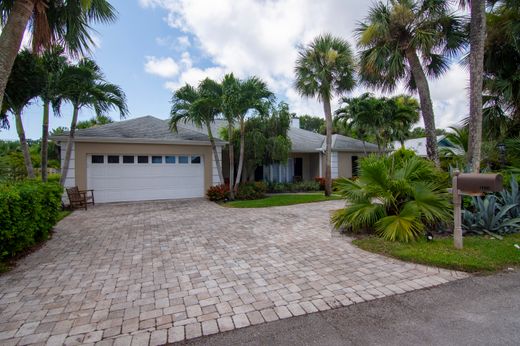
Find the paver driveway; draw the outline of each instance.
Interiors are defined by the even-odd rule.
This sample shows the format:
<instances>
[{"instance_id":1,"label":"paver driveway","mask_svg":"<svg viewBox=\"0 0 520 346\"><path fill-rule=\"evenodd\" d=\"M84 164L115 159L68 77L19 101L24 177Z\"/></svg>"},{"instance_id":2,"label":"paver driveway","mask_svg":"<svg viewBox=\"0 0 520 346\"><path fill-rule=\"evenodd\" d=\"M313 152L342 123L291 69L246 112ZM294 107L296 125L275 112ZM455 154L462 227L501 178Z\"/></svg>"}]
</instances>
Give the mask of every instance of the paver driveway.
<instances>
[{"instance_id":1,"label":"paver driveway","mask_svg":"<svg viewBox=\"0 0 520 346\"><path fill-rule=\"evenodd\" d=\"M58 224L54 237L43 248L24 259L14 271L0 277L0 344L16 344L45 343L57 345L87 343L112 344L161 344L318 311L439 284L465 276L460 273L407 264L364 252L350 245L347 238L332 238L328 221L330 210L341 207L341 202L335 201L266 209L229 209L201 200L176 201L104 205L85 211L77 211Z\"/></svg>"}]
</instances>

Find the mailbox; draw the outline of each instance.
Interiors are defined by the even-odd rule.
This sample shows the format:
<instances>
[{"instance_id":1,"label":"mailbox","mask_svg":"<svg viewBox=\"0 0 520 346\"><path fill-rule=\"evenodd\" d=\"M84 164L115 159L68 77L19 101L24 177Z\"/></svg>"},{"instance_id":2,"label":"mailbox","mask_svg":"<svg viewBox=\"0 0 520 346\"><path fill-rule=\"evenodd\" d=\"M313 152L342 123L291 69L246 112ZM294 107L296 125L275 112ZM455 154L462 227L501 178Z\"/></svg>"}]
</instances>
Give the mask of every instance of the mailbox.
<instances>
[{"instance_id":1,"label":"mailbox","mask_svg":"<svg viewBox=\"0 0 520 346\"><path fill-rule=\"evenodd\" d=\"M466 173L462 173L457 176L457 189L462 192L471 193L497 192L503 190L503 179L502 175L498 174L488 174Z\"/></svg>"}]
</instances>

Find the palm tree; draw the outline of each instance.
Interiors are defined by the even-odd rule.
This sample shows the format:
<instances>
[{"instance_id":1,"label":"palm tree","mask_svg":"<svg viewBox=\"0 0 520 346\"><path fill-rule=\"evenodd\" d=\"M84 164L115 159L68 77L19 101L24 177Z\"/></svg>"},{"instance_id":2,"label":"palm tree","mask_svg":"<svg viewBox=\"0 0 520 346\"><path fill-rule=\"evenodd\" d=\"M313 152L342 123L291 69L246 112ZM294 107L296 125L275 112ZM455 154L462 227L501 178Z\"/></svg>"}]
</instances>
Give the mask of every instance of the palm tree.
<instances>
[{"instance_id":1,"label":"palm tree","mask_svg":"<svg viewBox=\"0 0 520 346\"><path fill-rule=\"evenodd\" d=\"M220 182L224 183L222 168L211 126L215 119L222 112L222 86L218 83L208 78L200 82L197 88L187 84L173 93L171 113L170 126L173 131L177 131L177 125L180 121L187 122L191 122L196 126L201 128L205 126L207 130L219 176Z\"/></svg>"},{"instance_id":2,"label":"palm tree","mask_svg":"<svg viewBox=\"0 0 520 346\"><path fill-rule=\"evenodd\" d=\"M379 2L372 6L366 19L358 25L356 31L358 38L358 45L362 50L360 54L360 72L363 82L386 91L393 91L400 81L405 80L409 89L418 91L422 114L426 130L428 157L439 167L439 160L435 132L435 120L427 76L438 77L447 70L449 59L460 51L465 41L464 24L463 18L450 11L449 0L430 1L426 0L413 1L409 0L389 0L386 4Z\"/></svg>"},{"instance_id":3,"label":"palm tree","mask_svg":"<svg viewBox=\"0 0 520 346\"><path fill-rule=\"evenodd\" d=\"M58 46L54 46L43 52L40 59L44 74L44 82L43 87L39 96L43 104L42 139L41 144L41 173L42 181L47 182L48 152L49 122L50 106L53 100L55 100L58 95L58 89L63 70L67 64L67 58L63 55L64 49Z\"/></svg>"},{"instance_id":4,"label":"palm tree","mask_svg":"<svg viewBox=\"0 0 520 346\"><path fill-rule=\"evenodd\" d=\"M343 107L339 108L336 112L336 116L335 121L343 125L347 128L356 132L363 143L365 155L367 154L365 142L367 141L368 136L374 137L377 143L379 153L381 153L381 144L379 135L384 125L384 104L381 99L377 99L371 93L365 93L359 97L349 98L342 98Z\"/></svg>"},{"instance_id":5,"label":"palm tree","mask_svg":"<svg viewBox=\"0 0 520 346\"><path fill-rule=\"evenodd\" d=\"M6 112L9 112L14 115L16 123L16 128L20 143L24 159L27 175L31 179L35 177L29 149L22 121L22 114L23 110L31 101L39 95L43 86L43 70L37 58L27 50L23 50L18 55L14 63L13 68L6 87L6 94L2 106L2 118L7 118Z\"/></svg>"},{"instance_id":6,"label":"palm tree","mask_svg":"<svg viewBox=\"0 0 520 346\"><path fill-rule=\"evenodd\" d=\"M113 123L113 120L108 116L100 114L93 117L88 120L78 122L76 128L79 129L83 129L95 127L108 124Z\"/></svg>"},{"instance_id":7,"label":"palm tree","mask_svg":"<svg viewBox=\"0 0 520 346\"><path fill-rule=\"evenodd\" d=\"M113 109L117 109L123 119L128 113L125 95L121 88L116 85L106 82L100 68L94 61L84 58L76 65L67 66L63 71L63 75L60 82L59 95L53 103L53 109L59 114L62 101L67 101L71 103L73 108L73 114L70 127L60 182L63 186L67 176L79 111L84 107L92 108L97 115L101 115Z\"/></svg>"},{"instance_id":8,"label":"palm tree","mask_svg":"<svg viewBox=\"0 0 520 346\"><path fill-rule=\"evenodd\" d=\"M238 107L237 96L239 93L239 81L232 73L225 75L222 81L222 105L223 115L227 122L228 140L229 170L229 179L230 191L229 196L230 200L234 200L235 193L233 188L235 175L234 174L235 165L234 162L234 146L232 141L235 122L238 118L239 114Z\"/></svg>"},{"instance_id":9,"label":"palm tree","mask_svg":"<svg viewBox=\"0 0 520 346\"><path fill-rule=\"evenodd\" d=\"M326 121L326 158L325 181L325 195L330 196L332 190L331 167L332 123L331 98L336 94L340 95L353 89L355 85L354 74L354 57L350 45L347 41L329 34L317 36L308 46L299 48L298 58L296 62L295 73L295 87L302 96L309 97L315 97L323 103L324 112Z\"/></svg>"},{"instance_id":10,"label":"palm tree","mask_svg":"<svg viewBox=\"0 0 520 346\"><path fill-rule=\"evenodd\" d=\"M95 43L90 33L92 23L110 23L116 19L116 11L107 0L70 0L66 1L28 0L1 0L0 5L0 23L2 30L0 37L0 105L4 96L4 91L16 56L20 48L24 33L27 27L32 30L32 42L33 52L38 52L55 44L63 45L70 54L76 56L89 52L89 47Z\"/></svg>"},{"instance_id":11,"label":"palm tree","mask_svg":"<svg viewBox=\"0 0 520 346\"><path fill-rule=\"evenodd\" d=\"M469 144L469 126L464 126L459 128L455 127L448 127L451 131L446 134L445 139L448 140L443 142L446 144L440 147L440 151L441 155L450 160L454 164L463 166L464 158L467 157L468 150Z\"/></svg>"},{"instance_id":12,"label":"palm tree","mask_svg":"<svg viewBox=\"0 0 520 346\"><path fill-rule=\"evenodd\" d=\"M272 102L273 94L262 80L256 77L251 77L243 81L239 79L239 92L237 106L238 117L240 133L240 146L239 161L236 179L234 186L235 193L237 192L243 170L245 150L245 120L246 116L250 110L254 110L263 115L267 114L268 109Z\"/></svg>"},{"instance_id":13,"label":"palm tree","mask_svg":"<svg viewBox=\"0 0 520 346\"><path fill-rule=\"evenodd\" d=\"M409 137L411 126L419 121L419 113L420 107L418 101L414 98L408 95L399 95L393 97L388 100L388 108L391 114L388 128L391 130L391 139L400 141L402 147L404 147L404 141Z\"/></svg>"}]
</instances>

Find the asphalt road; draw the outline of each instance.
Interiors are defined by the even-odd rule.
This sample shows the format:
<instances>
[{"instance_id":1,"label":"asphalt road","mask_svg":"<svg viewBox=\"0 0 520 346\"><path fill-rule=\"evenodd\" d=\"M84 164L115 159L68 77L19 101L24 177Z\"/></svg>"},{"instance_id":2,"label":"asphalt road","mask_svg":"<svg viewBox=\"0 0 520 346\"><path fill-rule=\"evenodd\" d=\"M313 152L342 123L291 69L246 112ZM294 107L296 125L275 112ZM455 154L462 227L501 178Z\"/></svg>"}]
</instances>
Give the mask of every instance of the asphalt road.
<instances>
[{"instance_id":1,"label":"asphalt road","mask_svg":"<svg viewBox=\"0 0 520 346\"><path fill-rule=\"evenodd\" d=\"M189 345L377 345L520 345L520 269L516 271L483 277L474 277L431 288L338 309L292 318L197 339L185 343Z\"/></svg>"}]
</instances>

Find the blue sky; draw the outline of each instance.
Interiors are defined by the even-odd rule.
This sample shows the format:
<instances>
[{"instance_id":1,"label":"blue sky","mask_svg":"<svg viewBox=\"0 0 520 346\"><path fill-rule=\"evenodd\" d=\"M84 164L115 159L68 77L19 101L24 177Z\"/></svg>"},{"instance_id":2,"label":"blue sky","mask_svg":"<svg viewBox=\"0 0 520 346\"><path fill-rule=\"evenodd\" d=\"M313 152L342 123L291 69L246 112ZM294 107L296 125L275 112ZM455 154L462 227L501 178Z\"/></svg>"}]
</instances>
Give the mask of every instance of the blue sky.
<instances>
[{"instance_id":1,"label":"blue sky","mask_svg":"<svg viewBox=\"0 0 520 346\"><path fill-rule=\"evenodd\" d=\"M303 99L292 89L293 69L298 45L307 43L319 33L327 32L344 37L354 44L352 33L356 23L366 15L369 3L364 1L326 0L318 2L311 0L281 0L277 1L253 0L111 0L120 14L117 22L108 26L96 26L96 39L99 43L92 56L104 70L108 81L120 85L127 94L130 118L148 115L164 118L168 116L172 91L187 82L195 84L206 76L217 79L230 71L241 77L255 75L265 80L280 99L288 102L293 112L322 116L322 107L315 100ZM444 77L431 84L432 93L438 126L444 127L454 124L465 115L467 106L466 90L467 74L460 66L455 65ZM34 104L27 108L23 117L27 137L34 139L41 137L41 104L36 100ZM51 128L70 125L70 107L63 107L63 118L51 118ZM17 139L13 121L10 130L0 132L0 139ZM89 110L84 110L80 115L80 120L85 120L95 115ZM114 121L119 119L118 113L110 113ZM359 94L367 90L359 88L353 94Z\"/></svg>"}]
</instances>

